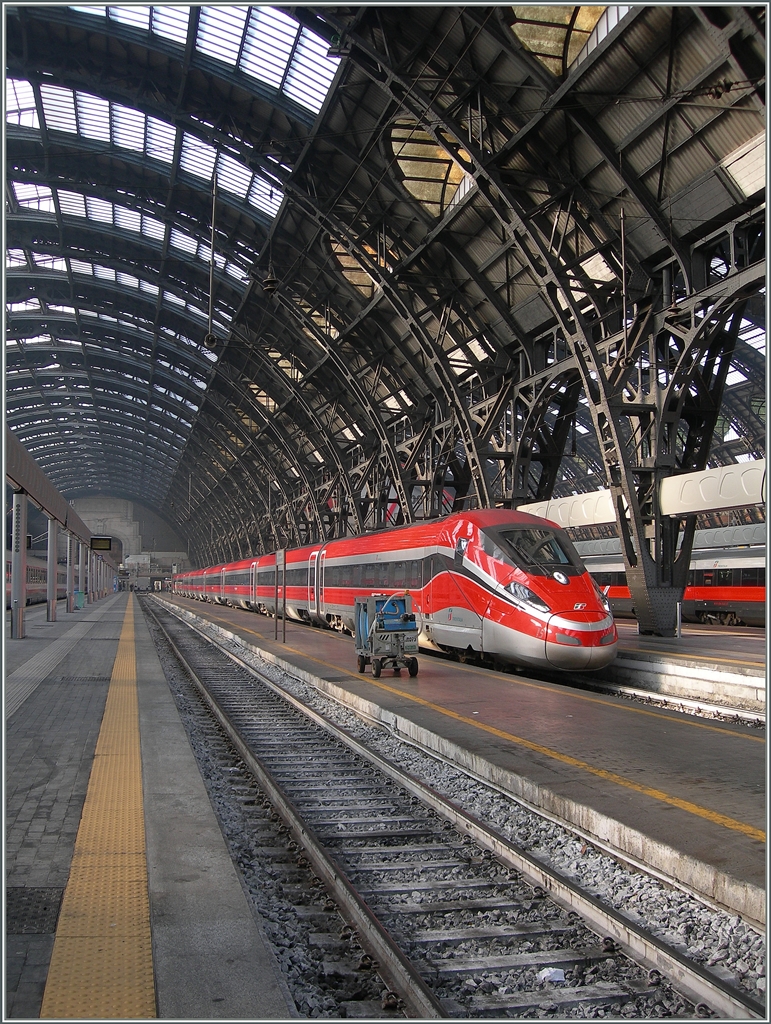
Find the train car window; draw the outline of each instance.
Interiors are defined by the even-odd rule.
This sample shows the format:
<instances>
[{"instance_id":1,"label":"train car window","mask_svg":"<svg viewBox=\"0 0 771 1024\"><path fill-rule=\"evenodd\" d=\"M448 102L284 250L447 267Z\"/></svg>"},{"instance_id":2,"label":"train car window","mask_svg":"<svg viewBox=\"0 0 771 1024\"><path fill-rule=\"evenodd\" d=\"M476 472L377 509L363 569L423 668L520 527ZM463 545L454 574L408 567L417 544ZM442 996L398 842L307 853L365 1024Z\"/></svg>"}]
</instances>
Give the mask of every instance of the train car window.
<instances>
[{"instance_id":1,"label":"train car window","mask_svg":"<svg viewBox=\"0 0 771 1024\"><path fill-rule=\"evenodd\" d=\"M719 569L717 575L717 584L723 586L730 586L733 581L733 570L725 568L723 569Z\"/></svg>"},{"instance_id":2,"label":"train car window","mask_svg":"<svg viewBox=\"0 0 771 1024\"><path fill-rule=\"evenodd\" d=\"M555 569L559 569L569 575L581 574L585 569L574 547L567 537L547 528L535 527L528 527L521 529L510 529L497 531L494 535L500 547L504 549L517 567L531 573L549 574Z\"/></svg>"},{"instance_id":3,"label":"train car window","mask_svg":"<svg viewBox=\"0 0 771 1024\"><path fill-rule=\"evenodd\" d=\"M497 545L491 534L487 531L481 531L480 535L482 543L482 548L484 552L494 559L510 565L514 565L510 558L502 548Z\"/></svg>"},{"instance_id":4,"label":"train car window","mask_svg":"<svg viewBox=\"0 0 771 1024\"><path fill-rule=\"evenodd\" d=\"M378 563L378 586L385 588L390 586L390 576L391 562Z\"/></svg>"},{"instance_id":5,"label":"train car window","mask_svg":"<svg viewBox=\"0 0 771 1024\"><path fill-rule=\"evenodd\" d=\"M409 563L410 569L407 586L411 588L422 588L422 574L421 572L422 564L419 560L414 560Z\"/></svg>"},{"instance_id":6,"label":"train car window","mask_svg":"<svg viewBox=\"0 0 771 1024\"><path fill-rule=\"evenodd\" d=\"M406 581L405 566L405 561L397 561L393 563L392 584L395 587L404 589L407 585Z\"/></svg>"},{"instance_id":7,"label":"train car window","mask_svg":"<svg viewBox=\"0 0 771 1024\"><path fill-rule=\"evenodd\" d=\"M376 563L365 563L362 567L362 585L366 587L370 587L375 585L375 579Z\"/></svg>"},{"instance_id":8,"label":"train car window","mask_svg":"<svg viewBox=\"0 0 771 1024\"><path fill-rule=\"evenodd\" d=\"M762 567L749 567L740 569L740 585L745 586L760 586L765 584L765 569Z\"/></svg>"},{"instance_id":9,"label":"train car window","mask_svg":"<svg viewBox=\"0 0 771 1024\"><path fill-rule=\"evenodd\" d=\"M462 567L463 557L467 549L469 542L467 538L459 538L456 544L454 559L454 563L456 567Z\"/></svg>"},{"instance_id":10,"label":"train car window","mask_svg":"<svg viewBox=\"0 0 771 1024\"><path fill-rule=\"evenodd\" d=\"M715 574L714 570L703 570L703 575L702 586L712 586L715 581Z\"/></svg>"}]
</instances>

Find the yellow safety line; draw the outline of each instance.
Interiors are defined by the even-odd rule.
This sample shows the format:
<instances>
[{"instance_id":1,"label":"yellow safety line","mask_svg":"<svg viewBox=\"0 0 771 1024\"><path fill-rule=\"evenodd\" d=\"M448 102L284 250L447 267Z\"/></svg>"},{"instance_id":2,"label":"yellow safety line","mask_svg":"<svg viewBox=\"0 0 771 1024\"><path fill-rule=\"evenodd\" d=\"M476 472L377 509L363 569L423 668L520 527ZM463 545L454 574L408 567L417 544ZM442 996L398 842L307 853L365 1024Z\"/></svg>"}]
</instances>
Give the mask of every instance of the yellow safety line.
<instances>
[{"instance_id":1,"label":"yellow safety line","mask_svg":"<svg viewBox=\"0 0 771 1024\"><path fill-rule=\"evenodd\" d=\"M739 832L765 843L767 833L752 826L688 801L670 795L660 790L645 786L612 772L598 768L571 756L457 713L447 708L370 678L365 681L385 691L440 713L450 718L516 744L565 764L578 768L604 780L634 791L680 809L731 830ZM287 645L286 649L339 672L340 667ZM246 627L240 627L246 631L265 640L264 636ZM538 688L538 684L527 684L519 680L516 685L529 685ZM361 681L362 676L347 673ZM218 620L227 623L225 619ZM593 700L598 698L583 698Z\"/></svg>"},{"instance_id":2,"label":"yellow safety line","mask_svg":"<svg viewBox=\"0 0 771 1024\"><path fill-rule=\"evenodd\" d=\"M673 722L671 714L664 711L639 707L626 703L614 703L605 698L588 694L571 689L564 692L574 700L600 704L609 709L620 713L653 717L659 719L666 718ZM765 736L744 732L731 731L694 718L690 717L678 722L683 727L718 733L726 738L765 744ZM361 675L352 671L348 672L340 666L310 655L306 651L287 645L282 645L282 650L287 650L339 672L344 672L353 678L361 681ZM529 688L546 691L551 690L551 686L518 678L505 677L502 681L511 686ZM239 629L266 642L271 642L272 638L244 626L238 626ZM480 670L456 662L452 667L457 671L475 674ZM233 622L222 617L212 616L211 621L220 622L229 627L233 627ZM348 639L333 632L330 637L346 643ZM404 692L404 696L409 698L411 694Z\"/></svg>"},{"instance_id":3,"label":"yellow safety line","mask_svg":"<svg viewBox=\"0 0 771 1024\"><path fill-rule=\"evenodd\" d=\"M576 767L605 780L678 808L732 830L739 832L765 843L766 833L754 827L688 801L669 795L663 791L642 785L617 774L594 766L571 756L459 714L441 706L412 695L374 680L367 680L373 684L388 692L408 699L439 712L455 720L475 727L494 736L508 740L534 752L544 755L565 764Z\"/></svg>"},{"instance_id":4,"label":"yellow safety line","mask_svg":"<svg viewBox=\"0 0 771 1024\"><path fill-rule=\"evenodd\" d=\"M130 595L122 628L69 877L62 904L41 1011L40 1018L144 1019L157 1017L153 969L145 841L134 636L134 598Z\"/></svg>"}]
</instances>

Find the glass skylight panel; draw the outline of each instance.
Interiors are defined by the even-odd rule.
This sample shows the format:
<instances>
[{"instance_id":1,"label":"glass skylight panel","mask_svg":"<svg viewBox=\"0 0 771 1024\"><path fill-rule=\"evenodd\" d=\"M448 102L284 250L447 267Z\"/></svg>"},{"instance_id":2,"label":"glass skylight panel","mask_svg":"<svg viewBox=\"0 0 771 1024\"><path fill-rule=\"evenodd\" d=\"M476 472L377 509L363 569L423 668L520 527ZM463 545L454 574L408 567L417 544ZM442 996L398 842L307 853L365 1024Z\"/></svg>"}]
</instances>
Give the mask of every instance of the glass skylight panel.
<instances>
[{"instance_id":1,"label":"glass skylight panel","mask_svg":"<svg viewBox=\"0 0 771 1024\"><path fill-rule=\"evenodd\" d=\"M283 193L278 189L268 183L257 175L255 175L248 197L248 202L254 206L273 216L277 214L283 199Z\"/></svg>"},{"instance_id":2,"label":"glass skylight panel","mask_svg":"<svg viewBox=\"0 0 771 1024\"><path fill-rule=\"evenodd\" d=\"M146 151L148 156L168 163L172 163L176 137L176 131L175 127L156 118L147 116L147 136Z\"/></svg>"},{"instance_id":3,"label":"glass skylight panel","mask_svg":"<svg viewBox=\"0 0 771 1024\"><path fill-rule=\"evenodd\" d=\"M20 206L31 209L36 209L48 212L54 212L53 196L50 189L46 187L28 183L15 182L13 186L17 201Z\"/></svg>"},{"instance_id":4,"label":"glass skylight panel","mask_svg":"<svg viewBox=\"0 0 771 1024\"><path fill-rule=\"evenodd\" d=\"M112 203L98 198L90 196L86 198L86 205L88 218L92 220L112 224L113 222L113 207Z\"/></svg>"},{"instance_id":5,"label":"glass skylight panel","mask_svg":"<svg viewBox=\"0 0 771 1024\"><path fill-rule=\"evenodd\" d=\"M164 301L176 306L180 306L184 307L185 303L183 299L179 297L174 293L167 290L163 292L163 297Z\"/></svg>"},{"instance_id":6,"label":"glass skylight panel","mask_svg":"<svg viewBox=\"0 0 771 1024\"><path fill-rule=\"evenodd\" d=\"M316 113L320 110L336 72L340 60L327 57L328 44L308 31L302 30L297 47L287 76L283 91L289 97Z\"/></svg>"},{"instance_id":7,"label":"glass skylight panel","mask_svg":"<svg viewBox=\"0 0 771 1024\"><path fill-rule=\"evenodd\" d=\"M217 163L217 185L224 190L233 193L243 200L247 197L252 177L252 172L238 161L226 154L220 153Z\"/></svg>"},{"instance_id":8,"label":"glass skylight panel","mask_svg":"<svg viewBox=\"0 0 771 1024\"><path fill-rule=\"evenodd\" d=\"M766 346L766 334L764 328L744 318L741 324L739 336L744 342L760 352L764 354Z\"/></svg>"},{"instance_id":9,"label":"glass skylight panel","mask_svg":"<svg viewBox=\"0 0 771 1024\"><path fill-rule=\"evenodd\" d=\"M70 258L70 265L72 272L93 276L93 265L87 262Z\"/></svg>"},{"instance_id":10,"label":"glass skylight panel","mask_svg":"<svg viewBox=\"0 0 771 1024\"><path fill-rule=\"evenodd\" d=\"M85 14L105 17L107 12L106 6L70 6L70 9L77 12Z\"/></svg>"},{"instance_id":11,"label":"glass skylight panel","mask_svg":"<svg viewBox=\"0 0 771 1024\"><path fill-rule=\"evenodd\" d=\"M141 292L142 291L157 297L160 291L158 286L150 282L141 279L139 287Z\"/></svg>"},{"instance_id":12,"label":"glass skylight panel","mask_svg":"<svg viewBox=\"0 0 771 1024\"><path fill-rule=\"evenodd\" d=\"M113 142L117 146L143 152L145 147L145 116L142 112L135 109L117 104L112 105Z\"/></svg>"},{"instance_id":13,"label":"glass skylight panel","mask_svg":"<svg viewBox=\"0 0 771 1024\"><path fill-rule=\"evenodd\" d=\"M110 19L117 22L134 26L143 29L148 30L150 21L150 6L121 6L119 7L108 7L107 11Z\"/></svg>"},{"instance_id":14,"label":"glass skylight panel","mask_svg":"<svg viewBox=\"0 0 771 1024\"><path fill-rule=\"evenodd\" d=\"M208 319L208 311L205 311L193 304L189 302L185 303L185 308L192 314L200 318L204 319Z\"/></svg>"},{"instance_id":15,"label":"glass skylight panel","mask_svg":"<svg viewBox=\"0 0 771 1024\"><path fill-rule=\"evenodd\" d=\"M156 34L182 44L186 43L190 10L189 6L153 6L152 11L151 31Z\"/></svg>"},{"instance_id":16,"label":"glass skylight panel","mask_svg":"<svg viewBox=\"0 0 771 1024\"><path fill-rule=\"evenodd\" d=\"M298 25L291 18L274 8L255 8L252 12L244 43L242 56L239 65L241 71L279 90L297 37Z\"/></svg>"},{"instance_id":17,"label":"glass skylight panel","mask_svg":"<svg viewBox=\"0 0 771 1024\"><path fill-rule=\"evenodd\" d=\"M200 9L198 33L196 44L200 51L234 67L237 63L244 28L249 8L240 6L225 6L217 7L207 6Z\"/></svg>"},{"instance_id":18,"label":"glass skylight panel","mask_svg":"<svg viewBox=\"0 0 771 1024\"><path fill-rule=\"evenodd\" d=\"M83 195L79 193L75 193L59 189L58 194L59 205L62 213L68 215L83 217L87 217L85 199Z\"/></svg>"},{"instance_id":19,"label":"glass skylight panel","mask_svg":"<svg viewBox=\"0 0 771 1024\"><path fill-rule=\"evenodd\" d=\"M136 289L139 289L139 279L132 275L121 272L117 272L117 283Z\"/></svg>"},{"instance_id":20,"label":"glass skylight panel","mask_svg":"<svg viewBox=\"0 0 771 1024\"><path fill-rule=\"evenodd\" d=\"M68 132L77 132L77 124L73 91L65 88L41 83L40 89L46 125L49 130L58 130Z\"/></svg>"},{"instance_id":21,"label":"glass skylight panel","mask_svg":"<svg viewBox=\"0 0 771 1024\"><path fill-rule=\"evenodd\" d=\"M20 80L8 79L6 89L6 122L26 127L39 128L39 124L33 88L29 82Z\"/></svg>"},{"instance_id":22,"label":"glass skylight panel","mask_svg":"<svg viewBox=\"0 0 771 1024\"><path fill-rule=\"evenodd\" d=\"M114 269L101 266L95 264L94 269L95 277L106 280L115 281L116 279L116 273ZM108 318L113 320L116 318Z\"/></svg>"},{"instance_id":23,"label":"glass skylight panel","mask_svg":"<svg viewBox=\"0 0 771 1024\"><path fill-rule=\"evenodd\" d=\"M133 231L138 233L141 229L141 214L137 211L122 207L116 206L114 210L114 217L115 225L124 229Z\"/></svg>"},{"instance_id":24,"label":"glass skylight panel","mask_svg":"<svg viewBox=\"0 0 771 1024\"><path fill-rule=\"evenodd\" d=\"M111 137L110 128L110 103L106 100L86 93L78 92L75 95L80 133L85 137L109 142Z\"/></svg>"},{"instance_id":25,"label":"glass skylight panel","mask_svg":"<svg viewBox=\"0 0 771 1024\"><path fill-rule=\"evenodd\" d=\"M741 370L735 368L730 370L726 377L725 384L731 386L746 382L748 378Z\"/></svg>"},{"instance_id":26,"label":"glass skylight panel","mask_svg":"<svg viewBox=\"0 0 771 1024\"><path fill-rule=\"evenodd\" d=\"M142 226L141 231L143 235L158 240L162 242L165 236L165 225L163 222L144 214L142 216Z\"/></svg>"},{"instance_id":27,"label":"glass skylight panel","mask_svg":"<svg viewBox=\"0 0 771 1024\"><path fill-rule=\"evenodd\" d=\"M67 267L66 260L62 257L56 257L44 254L33 254L33 260L36 265L52 270L67 272Z\"/></svg>"},{"instance_id":28,"label":"glass skylight panel","mask_svg":"<svg viewBox=\"0 0 771 1024\"><path fill-rule=\"evenodd\" d=\"M240 283L243 283L247 280L248 276L239 266L230 261L225 265L225 273L235 279Z\"/></svg>"},{"instance_id":29,"label":"glass skylight panel","mask_svg":"<svg viewBox=\"0 0 771 1024\"><path fill-rule=\"evenodd\" d=\"M26 267L27 264L25 255L23 250L19 249L6 249L6 268L21 267Z\"/></svg>"},{"instance_id":30,"label":"glass skylight panel","mask_svg":"<svg viewBox=\"0 0 771 1024\"><path fill-rule=\"evenodd\" d=\"M217 149L189 134L184 133L180 158L180 168L198 177L208 180L212 180L214 168L217 156Z\"/></svg>"},{"instance_id":31,"label":"glass skylight panel","mask_svg":"<svg viewBox=\"0 0 771 1024\"><path fill-rule=\"evenodd\" d=\"M9 303L7 307L10 312L38 311L42 308L40 302L37 298L32 298L30 299L16 303Z\"/></svg>"},{"instance_id":32,"label":"glass skylight panel","mask_svg":"<svg viewBox=\"0 0 771 1024\"><path fill-rule=\"evenodd\" d=\"M195 255L198 247L198 241L173 227L170 234L170 245L178 249Z\"/></svg>"}]
</instances>

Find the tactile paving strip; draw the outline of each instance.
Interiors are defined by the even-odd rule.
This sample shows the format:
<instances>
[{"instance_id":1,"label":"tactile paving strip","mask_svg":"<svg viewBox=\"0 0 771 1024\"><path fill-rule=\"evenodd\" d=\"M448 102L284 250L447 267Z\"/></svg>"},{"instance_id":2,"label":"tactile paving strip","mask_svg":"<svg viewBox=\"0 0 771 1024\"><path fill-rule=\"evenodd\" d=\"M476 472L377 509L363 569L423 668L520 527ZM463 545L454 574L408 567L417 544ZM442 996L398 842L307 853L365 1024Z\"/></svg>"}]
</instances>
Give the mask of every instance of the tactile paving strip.
<instances>
[{"instance_id":1,"label":"tactile paving strip","mask_svg":"<svg viewBox=\"0 0 771 1024\"><path fill-rule=\"evenodd\" d=\"M73 857L70 876L64 895L40 1016L44 1018L148 1019L156 1017L156 1012L146 862L134 638L134 602L130 596L123 625Z\"/></svg>"}]
</instances>

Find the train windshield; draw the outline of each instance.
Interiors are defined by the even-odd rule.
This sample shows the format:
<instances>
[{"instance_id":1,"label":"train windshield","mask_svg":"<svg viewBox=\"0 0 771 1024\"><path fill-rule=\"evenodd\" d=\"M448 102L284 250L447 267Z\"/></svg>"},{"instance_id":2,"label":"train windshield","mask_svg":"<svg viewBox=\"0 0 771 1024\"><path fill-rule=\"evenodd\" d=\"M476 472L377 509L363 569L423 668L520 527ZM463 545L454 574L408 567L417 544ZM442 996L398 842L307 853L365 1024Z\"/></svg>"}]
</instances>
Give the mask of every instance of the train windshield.
<instances>
[{"instance_id":1,"label":"train windshield","mask_svg":"<svg viewBox=\"0 0 771 1024\"><path fill-rule=\"evenodd\" d=\"M570 541L565 535L547 528L537 527L506 528L481 531L484 551L496 559L512 565L530 574L551 575L556 569L568 575L582 574L585 570L579 555Z\"/></svg>"}]
</instances>

